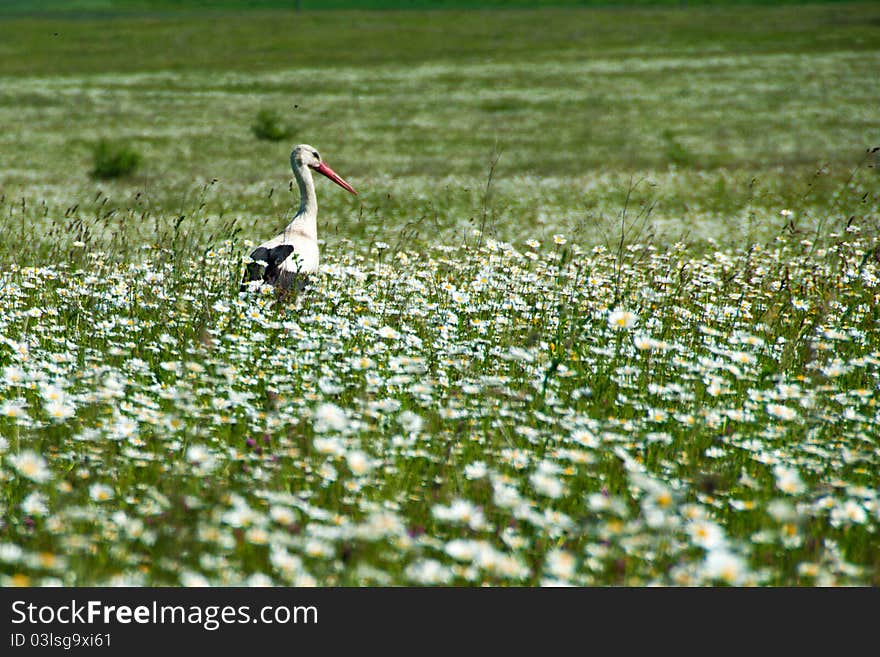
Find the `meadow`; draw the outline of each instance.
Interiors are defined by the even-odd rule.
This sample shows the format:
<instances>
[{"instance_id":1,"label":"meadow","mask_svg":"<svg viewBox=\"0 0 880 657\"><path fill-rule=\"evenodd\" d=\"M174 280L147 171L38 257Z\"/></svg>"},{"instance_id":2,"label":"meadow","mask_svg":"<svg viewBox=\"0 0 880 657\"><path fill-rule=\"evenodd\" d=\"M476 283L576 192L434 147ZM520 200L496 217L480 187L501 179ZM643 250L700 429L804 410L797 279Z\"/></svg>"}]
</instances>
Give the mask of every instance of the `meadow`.
<instances>
[{"instance_id":1,"label":"meadow","mask_svg":"<svg viewBox=\"0 0 880 657\"><path fill-rule=\"evenodd\" d=\"M0 559L0 585L861 585L880 585L880 340L878 336L880 87L880 8L872 2L804 6L371 12L194 11L0 17ZM288 165L290 148L308 141L361 193L356 198L318 180L323 271L303 293L280 297L270 289L238 292L249 249L282 229L297 200ZM133 174L106 180L91 176L95 143L125 144L140 156ZM279 141L258 140L252 127L260 110L274 112L291 135Z\"/></svg>"}]
</instances>

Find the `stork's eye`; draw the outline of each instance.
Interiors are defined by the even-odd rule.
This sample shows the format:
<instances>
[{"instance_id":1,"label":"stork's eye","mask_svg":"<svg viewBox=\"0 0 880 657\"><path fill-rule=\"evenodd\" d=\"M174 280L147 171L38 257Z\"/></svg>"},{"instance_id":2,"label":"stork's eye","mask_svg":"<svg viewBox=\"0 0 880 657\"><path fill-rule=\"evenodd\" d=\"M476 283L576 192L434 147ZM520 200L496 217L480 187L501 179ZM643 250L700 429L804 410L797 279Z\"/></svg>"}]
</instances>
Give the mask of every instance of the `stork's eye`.
<instances>
[{"instance_id":1,"label":"stork's eye","mask_svg":"<svg viewBox=\"0 0 880 657\"><path fill-rule=\"evenodd\" d=\"M320 160L320 157L317 151L312 151L313 156L317 159Z\"/></svg>"}]
</instances>

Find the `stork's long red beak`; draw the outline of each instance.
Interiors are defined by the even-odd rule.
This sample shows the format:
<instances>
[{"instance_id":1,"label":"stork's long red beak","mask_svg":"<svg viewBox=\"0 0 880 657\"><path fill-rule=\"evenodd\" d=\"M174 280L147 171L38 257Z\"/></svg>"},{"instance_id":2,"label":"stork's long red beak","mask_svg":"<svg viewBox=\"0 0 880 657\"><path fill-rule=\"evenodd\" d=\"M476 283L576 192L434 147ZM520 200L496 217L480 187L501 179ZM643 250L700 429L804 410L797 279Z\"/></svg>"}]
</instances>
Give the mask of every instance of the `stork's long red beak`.
<instances>
[{"instance_id":1,"label":"stork's long red beak","mask_svg":"<svg viewBox=\"0 0 880 657\"><path fill-rule=\"evenodd\" d=\"M315 170L328 178L344 189L355 195L358 194L356 190L328 166L322 162L316 167L314 167Z\"/></svg>"}]
</instances>

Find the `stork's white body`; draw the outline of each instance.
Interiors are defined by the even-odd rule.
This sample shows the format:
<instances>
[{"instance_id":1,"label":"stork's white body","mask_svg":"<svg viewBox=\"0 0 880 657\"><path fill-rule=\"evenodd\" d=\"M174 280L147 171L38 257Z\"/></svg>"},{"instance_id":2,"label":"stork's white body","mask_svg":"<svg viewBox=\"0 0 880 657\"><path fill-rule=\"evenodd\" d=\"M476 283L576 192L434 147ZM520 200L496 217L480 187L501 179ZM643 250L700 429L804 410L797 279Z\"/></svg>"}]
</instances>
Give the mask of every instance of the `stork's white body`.
<instances>
[{"instance_id":1,"label":"stork's white body","mask_svg":"<svg viewBox=\"0 0 880 657\"><path fill-rule=\"evenodd\" d=\"M317 216L318 208L312 169L326 176L351 193L358 194L354 189L323 162L315 149L308 145L302 144L293 149L291 156L291 167L297 181L300 195L299 209L282 233L258 246L251 255L253 260L266 263L264 267L249 268L245 280L259 280L286 289L302 278L318 271L320 258L317 231Z\"/></svg>"},{"instance_id":2,"label":"stork's white body","mask_svg":"<svg viewBox=\"0 0 880 657\"><path fill-rule=\"evenodd\" d=\"M292 221L281 234L261 245L270 250L277 246L286 245L291 245L294 250L280 265L280 279L276 284L282 287L288 287L289 283L288 279L299 274L309 275L319 270L320 256L316 230L309 230L304 226L295 226ZM314 217L311 223L315 223Z\"/></svg>"},{"instance_id":3,"label":"stork's white body","mask_svg":"<svg viewBox=\"0 0 880 657\"><path fill-rule=\"evenodd\" d=\"M317 232L317 213L318 209L313 176L309 167L304 165L298 166L293 165L293 170L298 184L300 195L300 207L290 222L279 235L260 245L268 249L287 244L294 247L294 252L282 262L280 268L283 272L308 274L317 272L319 267L319 250ZM292 166L294 161L292 156Z\"/></svg>"}]
</instances>

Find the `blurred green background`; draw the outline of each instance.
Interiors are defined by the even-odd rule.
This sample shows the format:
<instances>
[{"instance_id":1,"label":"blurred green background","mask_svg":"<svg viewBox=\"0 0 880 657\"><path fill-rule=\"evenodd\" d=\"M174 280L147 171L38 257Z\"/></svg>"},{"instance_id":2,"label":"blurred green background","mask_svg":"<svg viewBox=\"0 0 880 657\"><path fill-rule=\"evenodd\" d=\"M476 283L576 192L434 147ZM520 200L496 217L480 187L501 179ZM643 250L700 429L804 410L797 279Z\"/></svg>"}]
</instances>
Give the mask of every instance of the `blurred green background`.
<instances>
[{"instance_id":1,"label":"blurred green background","mask_svg":"<svg viewBox=\"0 0 880 657\"><path fill-rule=\"evenodd\" d=\"M409 239L460 241L462 234L481 224L501 239L542 238L560 231L586 243L601 242L618 227L622 213L645 212L656 240L739 240L745 235L771 235L785 223L779 211L792 210L805 231L844 223L854 212L875 216L877 179L870 148L879 144L880 4L643 3L663 6L567 7L465 11L319 11L265 10L271 3L228 2L200 11L201 2L41 2L39 15L11 15L32 3L4 2L0 26L0 184L6 224L39 237L45 224L110 216L93 234L124 230L130 241L150 240L178 215L197 216L206 238L233 219L249 235L264 237L283 225L297 198L290 192L289 149L298 142L312 143L362 194L356 199L319 185L322 237L346 236L364 242L405 233ZM138 155L134 173L111 180L93 179L95 145L102 141L121 144ZM258 139L253 127L262 113L278 117L281 142ZM453 3L370 3L371 7L446 5ZM2 258L23 258L22 251L5 250ZM123 215L145 217L142 221L111 221Z\"/></svg>"}]
</instances>

